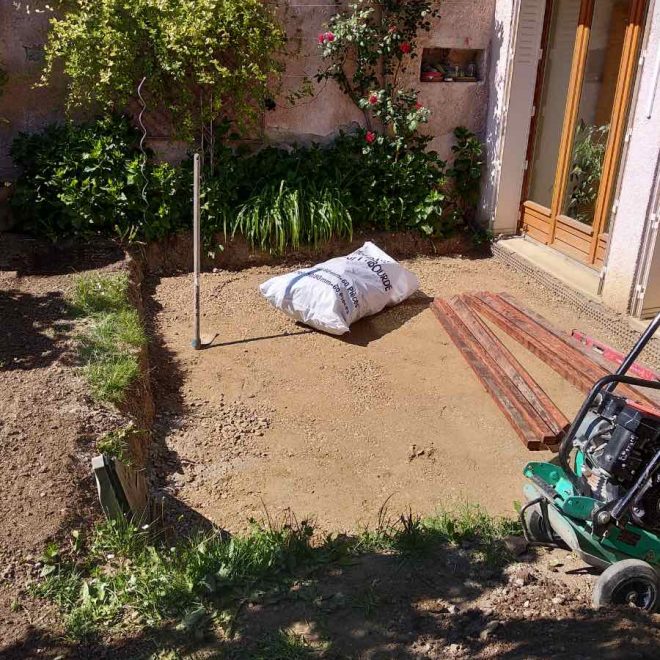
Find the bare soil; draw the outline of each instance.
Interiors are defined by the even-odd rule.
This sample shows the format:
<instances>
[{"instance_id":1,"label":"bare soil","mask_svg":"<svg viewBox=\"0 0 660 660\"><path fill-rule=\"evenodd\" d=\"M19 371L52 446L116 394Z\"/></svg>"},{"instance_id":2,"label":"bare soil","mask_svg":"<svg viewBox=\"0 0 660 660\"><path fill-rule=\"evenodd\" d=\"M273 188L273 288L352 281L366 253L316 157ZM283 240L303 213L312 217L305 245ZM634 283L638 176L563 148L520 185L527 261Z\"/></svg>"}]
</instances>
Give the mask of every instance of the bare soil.
<instances>
[{"instance_id":1,"label":"bare soil","mask_svg":"<svg viewBox=\"0 0 660 660\"><path fill-rule=\"evenodd\" d=\"M555 301L491 259L416 258L405 263L420 276L422 291L407 303L357 324L347 338L337 339L297 326L266 304L256 286L285 266L203 275L204 332L217 334L212 347L196 353L190 347L190 276L150 277L144 287L152 341L150 358L158 412L152 460L154 487L183 533L185 524L243 530L250 516L277 518L285 512L315 519L320 532L354 530L374 523L385 500L392 515L410 507L419 515L468 500L494 513L512 514L512 502L520 497L523 463L551 455L526 451L427 308L430 297L478 289L506 290L565 330L574 326L615 344L606 330ZM72 529L91 526L99 511L89 465L96 437L123 422L116 413L93 404L78 373L73 343L77 325L66 299L76 270L115 267L122 254L62 249L57 257L37 246L4 246L0 252L0 573L0 658L147 658L165 648L186 648L186 657L298 657L262 651L281 629L300 636L327 657L396 658L657 658L660 645L658 619L628 609L596 614L587 606L595 574L566 552L539 550L500 570L469 559L470 547L451 547L412 563L379 553L306 577L285 593L246 601L239 612L234 640L216 639L210 629L202 640L185 639L172 627L104 641L102 647L86 648L64 641L56 612L45 602L33 599L25 587L39 575L41 550L49 539L65 540ZM583 397L536 359L505 338L506 343L569 416Z\"/></svg>"},{"instance_id":2,"label":"bare soil","mask_svg":"<svg viewBox=\"0 0 660 660\"><path fill-rule=\"evenodd\" d=\"M92 403L77 367L73 340L77 324L68 297L73 285L74 270L118 267L117 254L103 250L71 252L61 259L51 252L39 260L41 244L1 237L0 262L0 657L30 657L19 650L14 655L8 650L39 628L58 629L56 613L50 606L31 597L27 586L38 576L44 545L51 539L66 539L71 530L89 526L98 514L94 481L91 475L90 463L96 437L123 423L119 414Z\"/></svg>"},{"instance_id":3,"label":"bare soil","mask_svg":"<svg viewBox=\"0 0 660 660\"><path fill-rule=\"evenodd\" d=\"M522 469L527 461L550 459L553 454L526 450L427 307L432 297L477 290L507 291L566 331L575 327L616 345L606 329L551 297L492 259L441 258L414 258L403 262L420 277L421 291L406 303L356 324L346 338L330 337L295 324L261 298L257 285L288 268L259 267L237 272L220 271L203 275L203 330L214 342L201 352L190 348L190 275L156 278L146 281L151 295L153 377L158 410L153 458L155 487L192 514L231 531L243 530L251 519L277 519L284 514L313 519L321 532L351 531L374 525L385 502L389 513L407 510L422 514L472 501L494 514L513 515L513 502L521 498ZM589 604L596 573L566 551L539 549L502 572L470 563L460 547L409 565L387 556L371 556L310 583L301 582L300 593L247 605L240 614L235 649L250 658L250 649L279 630L293 632L322 651L329 641L329 657L400 658L548 658L657 657L659 646L658 619L627 610L595 613ZM498 331L499 336L570 418L584 396L539 360Z\"/></svg>"},{"instance_id":4,"label":"bare soil","mask_svg":"<svg viewBox=\"0 0 660 660\"><path fill-rule=\"evenodd\" d=\"M260 295L257 285L286 268L255 268L237 272L205 273L202 292L203 332L216 337L210 347L196 352L190 346L191 279L186 275L150 280L154 342L152 361L158 408L155 468L163 488L218 525L233 531L244 528L250 517L277 516L289 508L300 518L312 516L321 530L355 530L374 523L385 500L392 511L412 510L422 514L466 501L479 503L493 514L512 514L514 501L521 499L522 469L527 461L552 458L550 452L528 452L427 307L432 297L484 289L509 292L566 331L574 327L613 342L604 329L527 284L523 278L491 259L475 260L443 257L414 259L403 262L421 278L421 291L403 304L357 323L345 338L331 337L297 325L272 307ZM498 332L501 338L570 418L584 396L530 353Z\"/></svg>"}]
</instances>

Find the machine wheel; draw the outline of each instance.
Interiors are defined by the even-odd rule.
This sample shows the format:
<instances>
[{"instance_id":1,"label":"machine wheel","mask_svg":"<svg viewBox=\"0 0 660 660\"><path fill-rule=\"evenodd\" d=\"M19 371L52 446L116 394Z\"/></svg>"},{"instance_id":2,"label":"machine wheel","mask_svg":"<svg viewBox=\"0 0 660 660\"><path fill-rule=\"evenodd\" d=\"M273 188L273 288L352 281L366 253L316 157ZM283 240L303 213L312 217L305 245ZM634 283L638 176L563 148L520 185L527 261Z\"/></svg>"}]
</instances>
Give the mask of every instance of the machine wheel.
<instances>
[{"instance_id":1,"label":"machine wheel","mask_svg":"<svg viewBox=\"0 0 660 660\"><path fill-rule=\"evenodd\" d=\"M613 564L606 569L598 579L593 591L592 600L593 605L596 609L613 605L631 605L649 611L654 611L658 605L660 590L660 580L655 570L646 562L636 559L627 559Z\"/></svg>"},{"instance_id":2,"label":"machine wheel","mask_svg":"<svg viewBox=\"0 0 660 660\"><path fill-rule=\"evenodd\" d=\"M527 540L531 543L544 543L542 544L552 543L554 539L549 523L544 519L540 503L536 503L525 510L523 514L526 529L529 537Z\"/></svg>"}]
</instances>

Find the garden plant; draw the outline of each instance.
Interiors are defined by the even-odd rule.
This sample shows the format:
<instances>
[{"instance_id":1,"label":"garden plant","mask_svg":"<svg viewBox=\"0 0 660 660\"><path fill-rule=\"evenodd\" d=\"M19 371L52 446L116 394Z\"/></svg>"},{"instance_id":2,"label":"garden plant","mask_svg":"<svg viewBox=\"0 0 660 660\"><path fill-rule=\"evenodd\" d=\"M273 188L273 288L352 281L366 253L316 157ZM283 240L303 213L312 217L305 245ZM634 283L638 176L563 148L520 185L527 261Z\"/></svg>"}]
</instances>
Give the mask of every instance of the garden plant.
<instances>
[{"instance_id":1,"label":"garden plant","mask_svg":"<svg viewBox=\"0 0 660 660\"><path fill-rule=\"evenodd\" d=\"M326 145L293 145L248 151L237 138L250 135L249 122L271 104L285 46L282 28L261 2L166 0L141 0L130 7L118 0L90 3L80 0L67 4L62 18L54 20L46 50L45 82L60 61L67 75L69 107L102 112L100 119L50 127L40 134L19 136L11 153L22 170L12 205L25 228L56 239L69 236L111 235L127 242L157 240L188 228L192 193L192 159L175 166L158 163L140 148L141 133L135 130L131 102L140 81L145 76L150 105L164 109L178 126L178 133L197 149L202 135L206 152L201 193L205 244L211 252L231 236L242 235L255 247L279 253L302 244L317 245L333 237L349 238L355 230L416 230L429 237L445 237L464 224L472 224L482 169L482 147L475 135L460 127L455 133L454 162L450 167L428 146L432 137L420 131L432 112L418 101L418 90L402 87L403 73L417 55L417 34L430 29L438 4L426 0L373 2L361 0L333 17L317 38L324 61L317 80L333 79L363 113L364 128L340 134Z\"/></svg>"}]
</instances>

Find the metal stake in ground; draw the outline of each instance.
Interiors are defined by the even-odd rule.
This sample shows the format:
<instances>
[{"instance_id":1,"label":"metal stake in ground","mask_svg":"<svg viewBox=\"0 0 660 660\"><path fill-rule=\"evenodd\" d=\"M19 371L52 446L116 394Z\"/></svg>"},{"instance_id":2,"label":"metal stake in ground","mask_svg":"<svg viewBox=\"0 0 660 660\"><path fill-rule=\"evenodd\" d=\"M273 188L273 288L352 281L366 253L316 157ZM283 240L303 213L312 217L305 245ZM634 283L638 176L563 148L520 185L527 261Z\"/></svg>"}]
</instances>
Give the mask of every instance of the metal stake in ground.
<instances>
[{"instance_id":1,"label":"metal stake in ground","mask_svg":"<svg viewBox=\"0 0 660 660\"><path fill-rule=\"evenodd\" d=\"M200 271L201 253L200 236L201 232L200 227L200 156L197 152L194 156L193 207L193 246L194 254L193 277L194 299L194 322L192 346L195 350L199 350L202 346L200 334Z\"/></svg>"}]
</instances>

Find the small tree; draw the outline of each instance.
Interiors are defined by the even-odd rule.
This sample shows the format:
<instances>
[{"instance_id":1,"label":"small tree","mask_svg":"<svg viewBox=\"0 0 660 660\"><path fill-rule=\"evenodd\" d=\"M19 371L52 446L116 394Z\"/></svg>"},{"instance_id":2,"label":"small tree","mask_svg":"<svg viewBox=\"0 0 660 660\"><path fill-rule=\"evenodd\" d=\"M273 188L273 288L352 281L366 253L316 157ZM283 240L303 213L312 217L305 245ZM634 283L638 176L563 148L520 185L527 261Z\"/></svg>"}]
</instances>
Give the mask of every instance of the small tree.
<instances>
[{"instance_id":1,"label":"small tree","mask_svg":"<svg viewBox=\"0 0 660 660\"><path fill-rule=\"evenodd\" d=\"M269 86L281 71L281 55L285 42L284 33L275 18L271 7L260 0L69 0L61 3L62 17L51 19L51 29L45 51L45 66L42 83L47 85L53 76L57 64L61 62L68 81L67 102L69 110L122 111L135 94L139 82L146 76L146 90L158 106L169 111L178 136L190 140L222 116L231 115L240 127L251 126L259 115L267 98Z\"/></svg>"}]
</instances>

